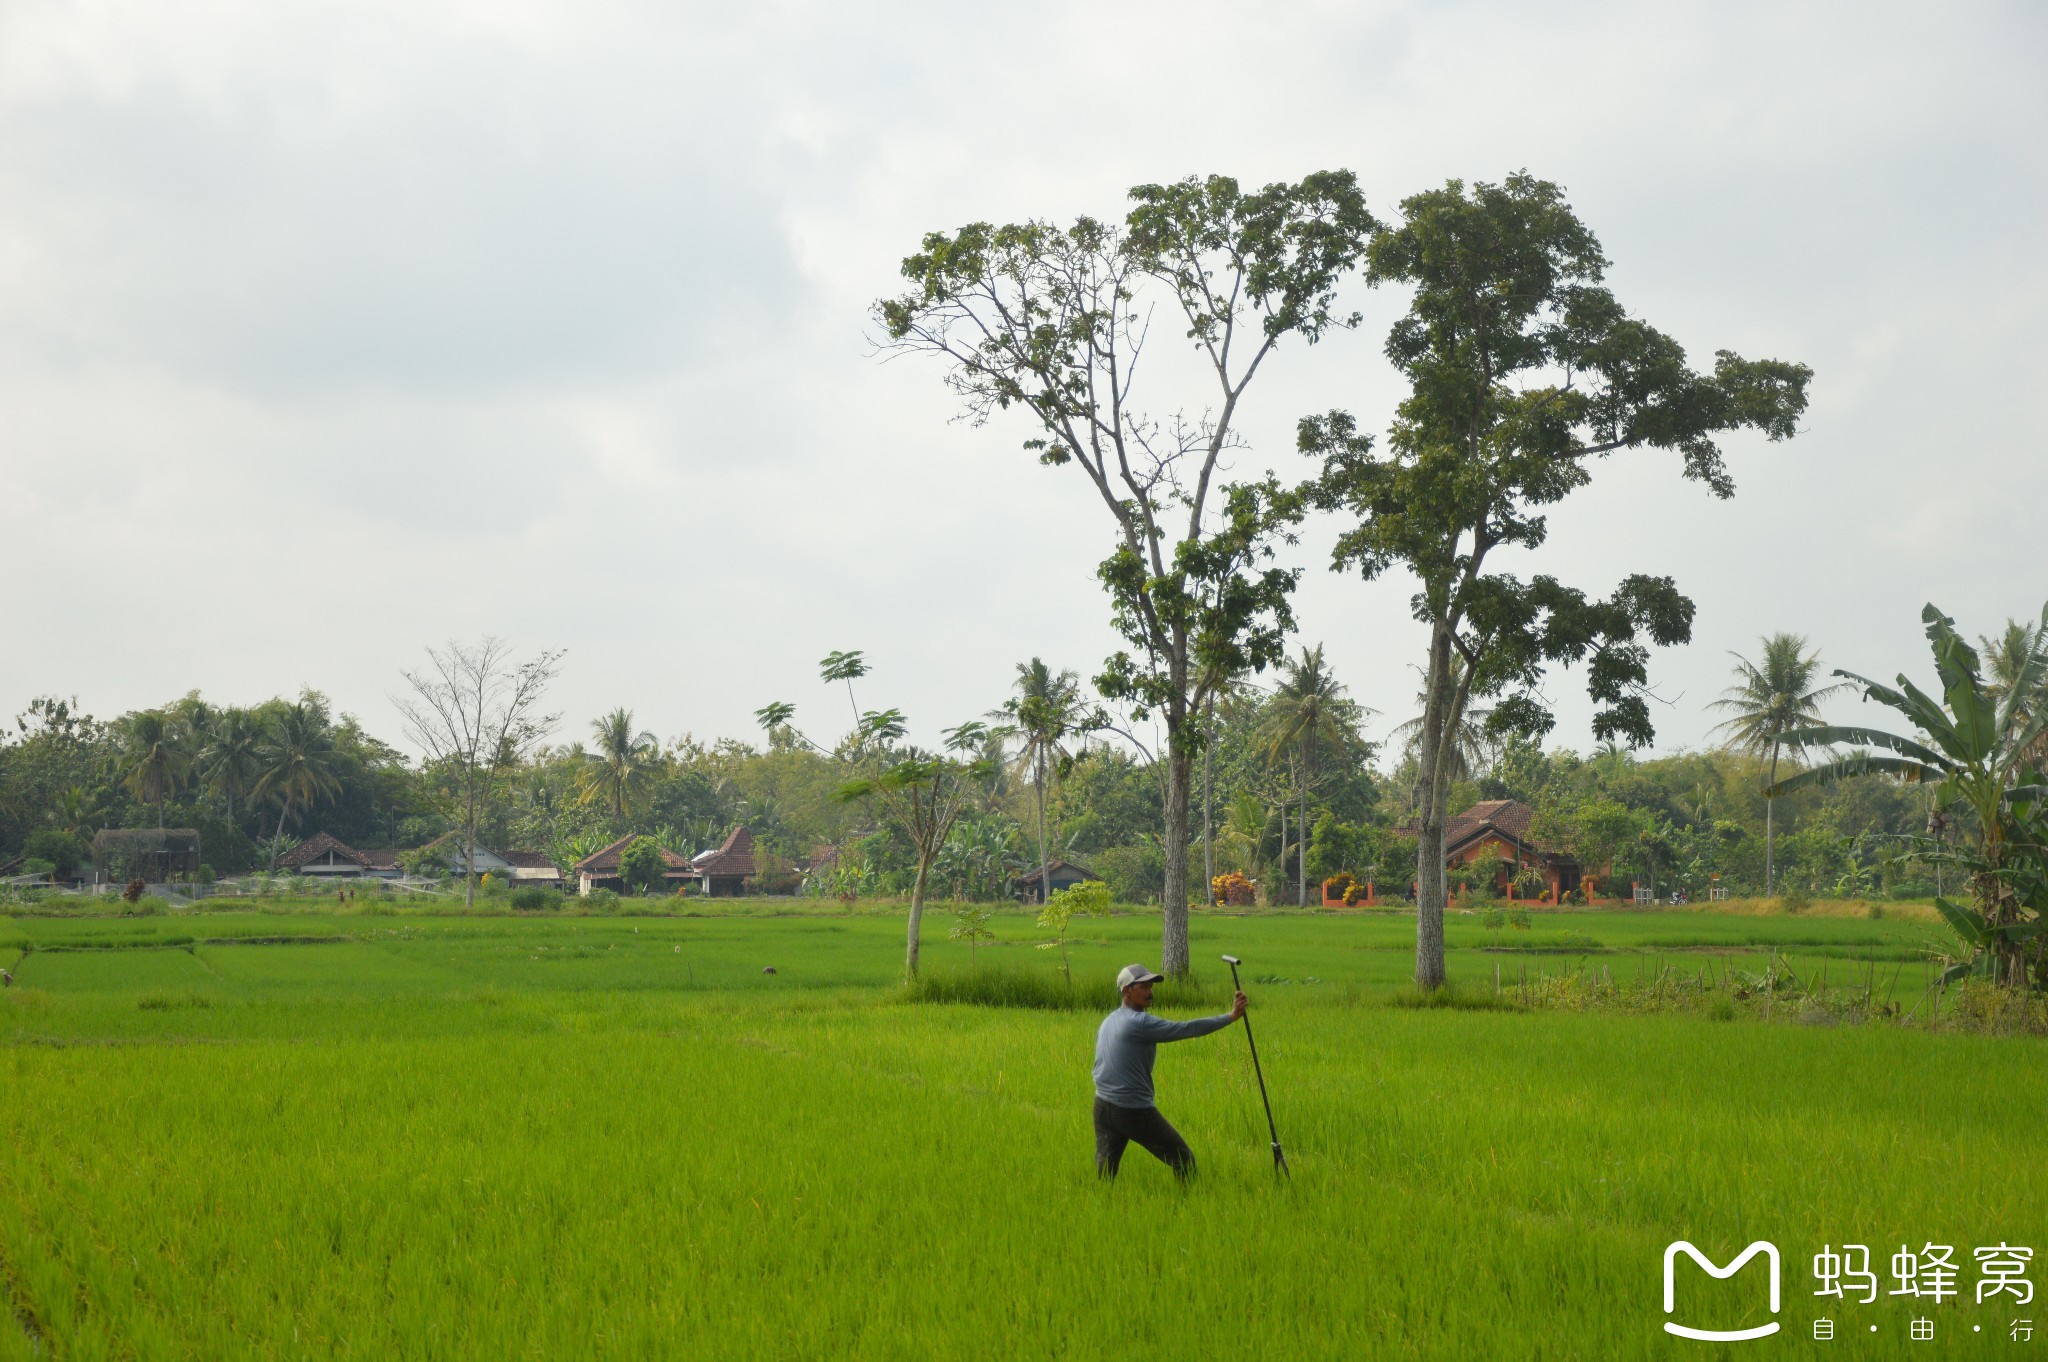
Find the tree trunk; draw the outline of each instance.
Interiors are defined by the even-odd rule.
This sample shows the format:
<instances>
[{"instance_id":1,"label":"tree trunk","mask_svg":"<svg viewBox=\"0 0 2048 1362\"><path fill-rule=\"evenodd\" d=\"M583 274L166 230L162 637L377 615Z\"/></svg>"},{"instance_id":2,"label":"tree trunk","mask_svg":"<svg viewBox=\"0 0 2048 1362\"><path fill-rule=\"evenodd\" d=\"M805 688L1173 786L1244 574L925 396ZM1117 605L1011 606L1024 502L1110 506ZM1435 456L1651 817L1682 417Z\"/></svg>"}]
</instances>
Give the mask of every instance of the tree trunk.
<instances>
[{"instance_id":1,"label":"tree trunk","mask_svg":"<svg viewBox=\"0 0 2048 1362\"><path fill-rule=\"evenodd\" d=\"M932 859L930 855L920 855L913 886L907 924L906 953L906 980L915 982L918 974L920 946L921 921L929 867Z\"/></svg>"},{"instance_id":2,"label":"tree trunk","mask_svg":"<svg viewBox=\"0 0 2048 1362\"><path fill-rule=\"evenodd\" d=\"M1214 703L1212 698L1207 705L1203 762L1203 819L1202 828L1204 867L1202 886L1205 903L1212 901L1215 874L1213 852L1212 781L1214 729Z\"/></svg>"},{"instance_id":3,"label":"tree trunk","mask_svg":"<svg viewBox=\"0 0 2048 1362\"><path fill-rule=\"evenodd\" d=\"M1167 759L1168 769L1164 789L1164 884L1162 894L1162 973L1174 978L1187 978L1191 973L1187 871L1188 834L1193 772L1192 761L1176 725L1169 729Z\"/></svg>"},{"instance_id":4,"label":"tree trunk","mask_svg":"<svg viewBox=\"0 0 2048 1362\"><path fill-rule=\"evenodd\" d=\"M1045 809L1047 766L1045 753L1041 750L1038 754L1036 777L1037 793L1038 837L1040 848L1040 869L1039 894L1041 902L1049 902L1050 890L1049 866L1050 862Z\"/></svg>"},{"instance_id":5,"label":"tree trunk","mask_svg":"<svg viewBox=\"0 0 2048 1362\"><path fill-rule=\"evenodd\" d=\"M466 810L465 833L465 906L473 909L475 898L475 865L474 856L475 846L476 800L474 783L469 786Z\"/></svg>"},{"instance_id":6,"label":"tree trunk","mask_svg":"<svg viewBox=\"0 0 2048 1362\"><path fill-rule=\"evenodd\" d=\"M272 873L276 872L278 856L278 840L281 839L283 826L288 815L291 800L288 797L281 806L280 815L275 833L272 840L268 870Z\"/></svg>"},{"instance_id":7,"label":"tree trunk","mask_svg":"<svg viewBox=\"0 0 2048 1362\"><path fill-rule=\"evenodd\" d=\"M1774 894L1774 829L1773 824L1774 796L1766 795L1766 895ZM1778 760L1778 745L1773 742L1768 784L1775 785L1775 776Z\"/></svg>"},{"instance_id":8,"label":"tree trunk","mask_svg":"<svg viewBox=\"0 0 2048 1362\"><path fill-rule=\"evenodd\" d=\"M1298 838L1298 907L1305 909L1308 905L1306 865L1307 830L1307 813L1308 789L1305 779L1299 797Z\"/></svg>"},{"instance_id":9,"label":"tree trunk","mask_svg":"<svg viewBox=\"0 0 2048 1362\"><path fill-rule=\"evenodd\" d=\"M1417 863L1417 925L1416 984L1426 990L1440 987L1446 982L1444 926L1446 908L1445 829L1454 739L1451 735L1459 721L1455 695L1451 693L1451 642L1448 628L1439 624L1433 634L1421 744Z\"/></svg>"}]
</instances>

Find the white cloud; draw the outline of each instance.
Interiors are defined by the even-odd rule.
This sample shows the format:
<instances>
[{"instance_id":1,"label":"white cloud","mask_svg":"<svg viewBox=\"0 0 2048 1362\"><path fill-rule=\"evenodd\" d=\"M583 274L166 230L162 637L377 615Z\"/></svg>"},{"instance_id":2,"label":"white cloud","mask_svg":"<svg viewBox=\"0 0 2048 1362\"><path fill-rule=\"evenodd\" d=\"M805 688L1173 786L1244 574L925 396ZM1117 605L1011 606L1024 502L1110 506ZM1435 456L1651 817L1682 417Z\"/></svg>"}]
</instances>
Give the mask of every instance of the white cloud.
<instances>
[{"instance_id":1,"label":"white cloud","mask_svg":"<svg viewBox=\"0 0 2048 1362\"><path fill-rule=\"evenodd\" d=\"M1617 462L1554 519L1547 568L1592 589L1632 571L1670 572L1701 604L1695 645L1656 660L1667 741L1699 741L1732 650L1778 628L1808 632L1832 662L1881 673L1916 662L1918 604L1933 597L1985 631L2048 594L2037 560L2048 298L2034 240L2048 199L2043 18L2027 7L1328 5L753 6L433 4L17 4L0 12L0 561L11 638L52 642L0 652L0 709L61 689L105 714L198 687L233 700L315 683L395 737L386 696L423 643L484 630L571 650L558 701L577 721L622 702L662 732L741 733L766 698L837 707L813 666L828 648L866 647L878 666L869 691L930 729L990 706L1023 656L1092 672L1111 643L1093 569L1106 538L1088 489L1020 453L1018 425L960 426L932 367L872 356L864 313L923 231L971 220L1115 212L1129 184L1215 170L1256 183L1337 164L1358 170L1378 210L1444 177L1493 178L1520 166L1561 181L1608 248L1620 297L1703 357L1719 346L1810 361L1818 372L1808 431L1786 447L1730 443L1740 496L1718 504L1656 457ZM1414 694L1407 586L1330 577L1325 525L1305 538L1301 618L1363 700L1399 720ZM1294 419L1339 404L1379 427L1398 393L1377 343L1395 299L1371 298L1367 332L1283 355L1246 412L1257 461L1291 468ZM1564 742L1588 741L1570 677L1554 680Z\"/></svg>"}]
</instances>

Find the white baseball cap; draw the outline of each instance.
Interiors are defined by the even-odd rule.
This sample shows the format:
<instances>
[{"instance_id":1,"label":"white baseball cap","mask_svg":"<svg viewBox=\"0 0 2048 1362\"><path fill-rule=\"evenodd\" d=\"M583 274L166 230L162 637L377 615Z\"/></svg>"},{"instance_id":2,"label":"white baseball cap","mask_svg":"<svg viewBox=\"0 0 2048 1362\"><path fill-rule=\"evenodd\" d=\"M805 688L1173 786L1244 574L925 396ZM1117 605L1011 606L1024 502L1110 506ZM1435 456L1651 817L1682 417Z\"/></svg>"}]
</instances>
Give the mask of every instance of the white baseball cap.
<instances>
[{"instance_id":1,"label":"white baseball cap","mask_svg":"<svg viewBox=\"0 0 2048 1362\"><path fill-rule=\"evenodd\" d=\"M1123 968L1118 975L1117 982L1119 991L1136 984L1162 981L1164 976L1153 972L1141 964L1131 964Z\"/></svg>"}]
</instances>

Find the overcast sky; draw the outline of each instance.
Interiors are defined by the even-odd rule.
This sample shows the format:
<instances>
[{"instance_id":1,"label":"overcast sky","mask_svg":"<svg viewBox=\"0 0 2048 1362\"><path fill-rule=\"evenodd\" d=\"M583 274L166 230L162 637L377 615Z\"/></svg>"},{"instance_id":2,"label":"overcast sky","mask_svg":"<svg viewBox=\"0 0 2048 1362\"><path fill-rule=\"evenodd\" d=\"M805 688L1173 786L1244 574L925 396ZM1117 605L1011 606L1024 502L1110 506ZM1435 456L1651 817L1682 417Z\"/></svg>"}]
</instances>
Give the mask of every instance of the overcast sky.
<instances>
[{"instance_id":1,"label":"overcast sky","mask_svg":"<svg viewBox=\"0 0 2048 1362\"><path fill-rule=\"evenodd\" d=\"M864 706L904 708L919 738L995 705L1028 655L1092 675L1112 643L1093 567L1109 546L1105 514L1076 470L1034 465L1017 420L963 426L933 364L875 359L866 312L924 231L979 220L1119 214L1131 184L1218 172L1251 184L1350 167L1383 217L1414 190L1525 169L1558 182L1606 247L1619 299L1709 363L1717 347L1811 364L1814 399L1799 439L1727 443L1738 496L1719 503L1659 454L1619 457L1555 516L1544 569L1591 590L1636 570L1673 575L1700 605L1693 645L1655 657L1660 749L1701 744L1730 661L1768 631L1804 632L1831 663L1881 675L1925 667L1917 614L1931 598L1979 633L2042 607L2048 423L2048 9L2024 4L935 4L139 3L0 3L0 711L58 692L106 717L186 692L242 703L311 685L396 740L392 694L427 642L486 633L569 651L554 697L569 738L619 704L663 737L753 735L752 710L780 698L826 735L841 731L845 699L815 679L827 650L865 649ZM1300 622L1383 731L1412 711L1421 633L1406 617L1410 584L1332 576L1327 522L1304 535ZM1281 354L1250 392L1244 466L1299 471L1294 421L1338 405L1380 430L1399 394L1379 347L1399 299L1360 294L1366 328ZM1582 676L1559 673L1555 745L1590 747Z\"/></svg>"}]
</instances>

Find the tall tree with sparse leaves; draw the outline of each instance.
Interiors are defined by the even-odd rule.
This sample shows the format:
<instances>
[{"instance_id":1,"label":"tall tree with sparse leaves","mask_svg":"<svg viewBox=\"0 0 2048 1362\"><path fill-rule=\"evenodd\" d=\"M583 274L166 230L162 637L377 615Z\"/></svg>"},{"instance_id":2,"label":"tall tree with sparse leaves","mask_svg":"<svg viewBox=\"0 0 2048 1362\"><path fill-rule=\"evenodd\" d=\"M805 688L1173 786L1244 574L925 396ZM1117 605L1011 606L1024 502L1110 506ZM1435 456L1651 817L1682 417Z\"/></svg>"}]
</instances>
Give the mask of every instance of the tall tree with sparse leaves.
<instances>
[{"instance_id":1,"label":"tall tree with sparse leaves","mask_svg":"<svg viewBox=\"0 0 2048 1362\"><path fill-rule=\"evenodd\" d=\"M1419 579L1411 609L1429 631L1419 782L1417 983L1431 989L1444 983L1445 824L1461 720L1472 697L1501 695L1490 722L1496 733L1541 734L1553 723L1536 687L1550 664L1586 663L1598 737L1649 742L1646 641L1667 646L1689 640L1694 607L1669 578L1631 575L1606 599L1595 599L1544 574L1525 580L1497 568L1496 550L1539 550L1548 534L1543 509L1590 482L1594 458L1648 447L1678 453L1684 474L1725 497L1734 491L1714 437L1751 427L1777 441L1793 435L1811 373L1803 365L1718 353L1711 373L1692 369L1678 343L1625 312L1601 281L1608 262L1557 186L1523 174L1498 185L1456 182L1403 201L1401 223L1374 234L1367 278L1412 289L1410 307L1389 334L1385 352L1409 382L1383 457L1341 410L1302 421L1300 447L1323 462L1317 500L1355 520L1335 548L1334 564L1370 579L1403 566Z\"/></svg>"},{"instance_id":2,"label":"tall tree with sparse leaves","mask_svg":"<svg viewBox=\"0 0 2048 1362\"><path fill-rule=\"evenodd\" d=\"M1020 406L1035 429L1024 446L1047 465L1078 469L1112 521L1114 549L1099 567L1117 629L1130 646L1109 659L1096 683L1103 695L1164 727L1162 969L1176 977L1188 974L1188 859L1192 771L1203 737L1200 719L1212 691L1230 678L1277 662L1292 619L1288 601L1297 573L1271 565L1271 546L1299 517L1300 505L1274 476L1228 482L1226 456L1241 445L1239 411L1250 383L1285 340L1310 342L1357 319L1337 310L1336 295L1375 224L1351 173L1338 170L1248 192L1227 176L1136 187L1121 225L1083 216L1067 228L1040 221L931 233L901 267L911 290L875 307L890 349L937 355L972 421ZM1137 375L1163 366L1145 352L1157 305L1182 324L1196 382L1211 395L1200 411L1148 409L1138 401Z\"/></svg>"},{"instance_id":3,"label":"tall tree with sparse leaves","mask_svg":"<svg viewBox=\"0 0 2048 1362\"><path fill-rule=\"evenodd\" d=\"M556 674L562 652L544 651L524 662L515 662L510 646L500 639L488 635L475 643L450 641L444 649L427 648L430 667L402 673L412 693L394 700L409 735L433 760L444 763L454 772L461 793L467 903L473 907L476 887L475 854L479 810L498 774L521 761L529 749L558 722L559 716L538 711L546 688Z\"/></svg>"}]
</instances>

